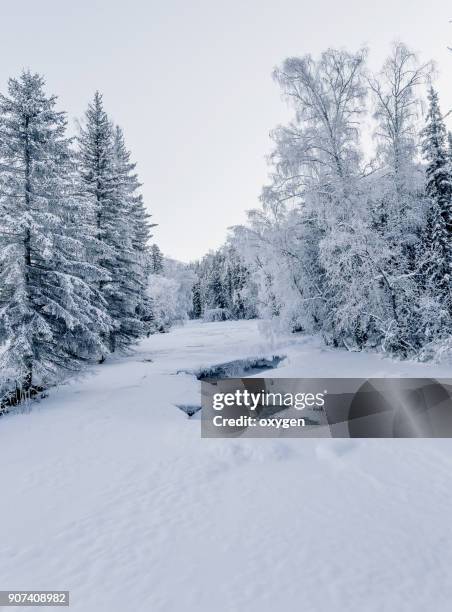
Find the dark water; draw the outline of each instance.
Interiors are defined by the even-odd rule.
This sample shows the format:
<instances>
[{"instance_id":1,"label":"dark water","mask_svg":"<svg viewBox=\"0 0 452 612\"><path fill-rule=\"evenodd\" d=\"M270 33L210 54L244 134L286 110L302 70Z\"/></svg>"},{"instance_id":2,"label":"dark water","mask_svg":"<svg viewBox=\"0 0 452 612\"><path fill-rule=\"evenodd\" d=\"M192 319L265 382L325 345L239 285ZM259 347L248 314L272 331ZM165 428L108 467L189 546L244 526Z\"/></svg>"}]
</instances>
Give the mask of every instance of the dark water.
<instances>
[{"instance_id":1,"label":"dark water","mask_svg":"<svg viewBox=\"0 0 452 612\"><path fill-rule=\"evenodd\" d=\"M274 355L270 358L253 358L237 360L215 365L197 372L197 378L202 381L207 379L214 380L226 378L241 378L254 375L277 367L281 361L285 359L285 356Z\"/></svg>"}]
</instances>

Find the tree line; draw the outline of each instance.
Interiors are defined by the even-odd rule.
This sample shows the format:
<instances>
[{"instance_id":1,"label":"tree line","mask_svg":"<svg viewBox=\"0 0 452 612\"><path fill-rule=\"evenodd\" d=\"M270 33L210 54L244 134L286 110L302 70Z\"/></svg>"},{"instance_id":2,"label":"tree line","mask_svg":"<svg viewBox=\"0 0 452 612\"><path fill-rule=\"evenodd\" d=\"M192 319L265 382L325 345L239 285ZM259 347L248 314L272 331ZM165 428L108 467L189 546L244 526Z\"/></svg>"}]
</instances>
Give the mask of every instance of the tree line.
<instances>
[{"instance_id":1,"label":"tree line","mask_svg":"<svg viewBox=\"0 0 452 612\"><path fill-rule=\"evenodd\" d=\"M66 114L56 109L57 97L46 93L44 78L25 70L19 77L10 79L6 95L0 94L0 399L5 403L17 401L79 369L83 363L104 360L109 353L124 349L153 330L151 303L146 291L149 261L147 246L151 224L139 191L140 185L120 128L114 125L105 111L101 94L97 92L89 105L77 138L68 138Z\"/></svg>"},{"instance_id":2,"label":"tree line","mask_svg":"<svg viewBox=\"0 0 452 612\"><path fill-rule=\"evenodd\" d=\"M249 319L257 316L257 287L254 282L251 270L232 244L226 244L220 248L207 254L201 259L192 263L189 268L194 275L192 290L192 306L190 314L191 318L196 319L202 318L207 321L213 321L235 319Z\"/></svg>"}]
</instances>

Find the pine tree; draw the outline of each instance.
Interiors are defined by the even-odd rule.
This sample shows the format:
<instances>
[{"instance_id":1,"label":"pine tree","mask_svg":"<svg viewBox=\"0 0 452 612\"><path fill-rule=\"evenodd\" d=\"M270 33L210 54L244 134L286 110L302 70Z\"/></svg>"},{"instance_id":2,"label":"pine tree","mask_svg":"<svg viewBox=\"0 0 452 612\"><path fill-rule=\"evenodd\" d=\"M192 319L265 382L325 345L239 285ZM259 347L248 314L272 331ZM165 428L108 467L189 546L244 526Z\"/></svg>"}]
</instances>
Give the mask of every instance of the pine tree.
<instances>
[{"instance_id":1,"label":"pine tree","mask_svg":"<svg viewBox=\"0 0 452 612\"><path fill-rule=\"evenodd\" d=\"M210 304L209 307L215 309L223 309L227 308L226 286L225 285L223 276L224 268L224 257L220 250L213 255L211 262L210 276L208 280L207 290Z\"/></svg>"},{"instance_id":2,"label":"pine tree","mask_svg":"<svg viewBox=\"0 0 452 612\"><path fill-rule=\"evenodd\" d=\"M193 318L198 318L208 311L219 311L214 314L223 319L236 318L234 319L252 318L256 316L256 308L257 288L251 277L250 271L231 241L215 252L211 252L190 266L195 275L196 280L192 286L192 307L191 314Z\"/></svg>"},{"instance_id":3,"label":"pine tree","mask_svg":"<svg viewBox=\"0 0 452 612\"><path fill-rule=\"evenodd\" d=\"M109 330L105 339L110 351L115 349L115 333L119 326L111 306L112 296L117 288L111 282L113 278L112 271L116 269L117 262L115 245L119 242L117 221L114 206L113 194L115 186L114 169L113 128L104 109L101 94L96 90L93 101L89 105L85 115L85 127L81 127L78 139L78 166L80 174L82 192L91 207L95 209L96 248L92 254L92 260L104 271L104 278L99 281L99 291L107 302L109 312L113 320L113 328ZM117 238L114 242L113 237Z\"/></svg>"},{"instance_id":4,"label":"pine tree","mask_svg":"<svg viewBox=\"0 0 452 612\"><path fill-rule=\"evenodd\" d=\"M199 319L202 315L202 307L201 288L201 284L199 280L194 283L192 290L192 317L195 319Z\"/></svg>"},{"instance_id":5,"label":"pine tree","mask_svg":"<svg viewBox=\"0 0 452 612\"><path fill-rule=\"evenodd\" d=\"M100 282L99 289L108 305L108 311L114 322L114 327L108 334L109 350L124 349L143 335L150 332L152 321L150 302L146 295L148 265L147 242L150 227L141 197L137 192L140 186L120 129L114 129L103 107L102 96L96 91L93 102L89 105L85 119L86 126L81 129L78 140L80 174L84 192L96 210L96 235L98 247L93 253L93 259L104 271L107 279Z\"/></svg>"},{"instance_id":6,"label":"pine tree","mask_svg":"<svg viewBox=\"0 0 452 612\"><path fill-rule=\"evenodd\" d=\"M118 254L117 258L121 265L114 273L117 277L117 284L120 294L120 299L117 317L119 324L119 330L117 334L118 346L124 348L139 338L150 333L152 326L152 310L150 300L147 295L147 289L149 269L149 254L148 250L149 230L149 216L145 210L141 194L138 191L141 185L135 172L136 164L130 162L130 153L125 146L124 137L121 129L116 127L114 139L114 164L115 182L114 199L116 203L116 214L118 222L122 227L122 239L120 245L116 245Z\"/></svg>"},{"instance_id":7,"label":"pine tree","mask_svg":"<svg viewBox=\"0 0 452 612\"><path fill-rule=\"evenodd\" d=\"M423 153L427 162L426 175L426 193L431 203L428 218L427 231L424 242L425 253L423 255L424 273L427 277L427 284L435 289L435 294L441 296L441 301L447 304L450 310L452 306L450 297L452 266L452 169L447 149L447 135L445 125L440 110L437 91L430 87L429 96L429 108L427 116L427 124L423 131Z\"/></svg>"},{"instance_id":8,"label":"pine tree","mask_svg":"<svg viewBox=\"0 0 452 612\"><path fill-rule=\"evenodd\" d=\"M2 168L0 199L0 214L2 221L0 229L0 326L7 338L6 347L1 357L0 369L4 391L14 391L18 398L31 394L36 387L54 382L66 372L77 369L82 360L98 356L105 348L99 334L108 332L111 322L105 310L105 302L95 287L103 277L102 272L87 259L86 245L90 243L90 209L81 207L70 148L70 141L65 137L66 121L64 113L55 110L56 97L45 95L43 77L26 71L17 79L9 79L8 96L0 95L0 164Z\"/></svg>"},{"instance_id":9,"label":"pine tree","mask_svg":"<svg viewBox=\"0 0 452 612\"><path fill-rule=\"evenodd\" d=\"M150 257L151 263L151 270L152 274L161 274L163 271L163 255L158 245L154 243L151 247Z\"/></svg>"}]
</instances>

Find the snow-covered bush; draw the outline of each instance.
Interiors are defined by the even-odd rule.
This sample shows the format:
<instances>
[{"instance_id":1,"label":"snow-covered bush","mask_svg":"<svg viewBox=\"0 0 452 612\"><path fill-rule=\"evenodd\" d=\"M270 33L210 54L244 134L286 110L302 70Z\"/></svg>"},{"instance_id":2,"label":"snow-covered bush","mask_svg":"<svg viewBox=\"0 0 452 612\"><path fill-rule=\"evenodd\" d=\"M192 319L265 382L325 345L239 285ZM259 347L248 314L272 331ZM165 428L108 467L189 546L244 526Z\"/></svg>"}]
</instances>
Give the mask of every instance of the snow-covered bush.
<instances>
[{"instance_id":1,"label":"snow-covered bush","mask_svg":"<svg viewBox=\"0 0 452 612\"><path fill-rule=\"evenodd\" d=\"M226 308L214 308L212 309L205 309L203 316L203 320L206 322L210 322L223 321L230 320L232 317L230 311Z\"/></svg>"},{"instance_id":2,"label":"snow-covered bush","mask_svg":"<svg viewBox=\"0 0 452 612\"><path fill-rule=\"evenodd\" d=\"M186 317L186 313L183 308L180 309L178 301L178 285L176 281L159 275L150 275L148 294L151 299L155 331L162 332L168 331L171 326L176 322L183 321Z\"/></svg>"},{"instance_id":3,"label":"snow-covered bush","mask_svg":"<svg viewBox=\"0 0 452 612\"><path fill-rule=\"evenodd\" d=\"M167 331L175 324L181 323L188 319L188 314L192 307L192 287L195 279L194 275L187 265L172 259L167 258L163 258L161 264L158 268L158 273L150 274L148 285L148 295L151 300L153 316L153 322L155 330L161 332Z\"/></svg>"}]
</instances>

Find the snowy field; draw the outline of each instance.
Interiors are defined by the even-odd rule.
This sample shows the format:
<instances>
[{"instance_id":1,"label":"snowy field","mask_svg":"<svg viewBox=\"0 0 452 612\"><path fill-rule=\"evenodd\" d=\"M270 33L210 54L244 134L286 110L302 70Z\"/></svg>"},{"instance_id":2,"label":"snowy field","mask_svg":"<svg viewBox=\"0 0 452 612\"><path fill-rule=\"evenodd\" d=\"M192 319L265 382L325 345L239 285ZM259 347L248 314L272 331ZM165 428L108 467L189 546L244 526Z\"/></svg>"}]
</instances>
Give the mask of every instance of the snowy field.
<instances>
[{"instance_id":1,"label":"snowy field","mask_svg":"<svg viewBox=\"0 0 452 612\"><path fill-rule=\"evenodd\" d=\"M190 419L174 405L199 403L199 384L190 372L217 363L254 356L287 355L287 359L267 376L303 377L354 376L450 376L450 367L395 362L372 355L329 350L316 339L300 337L271 342L262 340L256 320L225 323L192 323L167 334L150 337L129 357L104 364L82 378L52 392L29 413L0 418L1 504L0 539L0 589L70 589L72 610L84 612L336 612L446 612L452 608L452 440L201 440L199 419Z\"/></svg>"}]
</instances>

